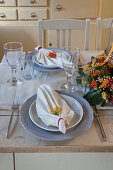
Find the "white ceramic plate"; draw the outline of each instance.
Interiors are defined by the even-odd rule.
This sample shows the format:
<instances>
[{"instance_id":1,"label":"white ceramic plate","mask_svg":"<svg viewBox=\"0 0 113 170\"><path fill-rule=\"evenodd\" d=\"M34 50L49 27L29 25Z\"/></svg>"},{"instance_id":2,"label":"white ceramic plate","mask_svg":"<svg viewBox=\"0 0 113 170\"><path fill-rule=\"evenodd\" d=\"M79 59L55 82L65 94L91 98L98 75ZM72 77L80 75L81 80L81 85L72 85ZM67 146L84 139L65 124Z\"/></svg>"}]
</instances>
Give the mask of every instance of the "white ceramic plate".
<instances>
[{"instance_id":1,"label":"white ceramic plate","mask_svg":"<svg viewBox=\"0 0 113 170\"><path fill-rule=\"evenodd\" d=\"M40 66L42 66L49 69L56 69L61 67L59 67L51 66L45 65L37 61L36 56L34 59L34 62ZM62 69L63 68L61 68L61 69Z\"/></svg>"},{"instance_id":2,"label":"white ceramic plate","mask_svg":"<svg viewBox=\"0 0 113 170\"><path fill-rule=\"evenodd\" d=\"M69 124L66 128L68 130L69 130L74 127L82 120L83 114L83 109L81 105L78 101L73 98L66 95L61 95L64 100L65 100L70 107L71 104L71 108L75 113L73 118ZM36 101L34 101L31 105L29 109L29 114L30 118L34 124L43 129L49 131L55 132L59 132L59 129L57 127L51 126L46 126L44 122L43 124L43 122L38 116L36 110Z\"/></svg>"}]
</instances>

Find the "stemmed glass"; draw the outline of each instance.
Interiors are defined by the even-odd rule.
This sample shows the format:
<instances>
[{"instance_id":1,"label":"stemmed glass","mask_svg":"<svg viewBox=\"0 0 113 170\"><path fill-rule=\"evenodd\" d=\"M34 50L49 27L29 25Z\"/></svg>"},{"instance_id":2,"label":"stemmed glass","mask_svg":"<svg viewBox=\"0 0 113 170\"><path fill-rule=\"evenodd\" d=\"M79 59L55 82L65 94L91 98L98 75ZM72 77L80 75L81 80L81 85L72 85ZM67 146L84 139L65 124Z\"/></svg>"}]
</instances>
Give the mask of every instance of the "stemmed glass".
<instances>
[{"instance_id":1,"label":"stemmed glass","mask_svg":"<svg viewBox=\"0 0 113 170\"><path fill-rule=\"evenodd\" d=\"M19 64L19 59L22 55L23 49L23 44L19 42L8 42L10 43L6 43L4 46L4 54L6 58L8 65L11 67L12 71L12 79L10 80L8 80L8 84L12 86L16 86L22 84L22 82L18 80L17 81L16 75L16 71Z\"/></svg>"},{"instance_id":2,"label":"stemmed glass","mask_svg":"<svg viewBox=\"0 0 113 170\"><path fill-rule=\"evenodd\" d=\"M67 80L61 87L61 89L68 91L75 92L76 90L76 75L78 64L79 59L79 55L80 51L78 47L64 47L62 51L61 49L61 59L64 70L65 71L67 76Z\"/></svg>"}]
</instances>

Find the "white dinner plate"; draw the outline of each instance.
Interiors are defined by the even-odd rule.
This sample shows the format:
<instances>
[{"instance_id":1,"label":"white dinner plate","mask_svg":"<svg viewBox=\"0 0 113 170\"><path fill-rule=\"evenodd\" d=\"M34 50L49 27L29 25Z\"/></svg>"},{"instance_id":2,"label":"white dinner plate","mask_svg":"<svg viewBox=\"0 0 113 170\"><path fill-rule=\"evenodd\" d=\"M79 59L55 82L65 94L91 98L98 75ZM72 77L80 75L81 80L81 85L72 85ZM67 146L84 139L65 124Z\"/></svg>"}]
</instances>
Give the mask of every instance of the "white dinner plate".
<instances>
[{"instance_id":1,"label":"white dinner plate","mask_svg":"<svg viewBox=\"0 0 113 170\"><path fill-rule=\"evenodd\" d=\"M61 95L63 99L64 99L74 112L75 113L73 118L69 124L70 125L66 126L66 130L69 130L74 127L82 120L83 114L83 109L81 105L78 101L71 97L66 95ZM55 132L59 132L59 129L57 127L51 126L47 126L38 116L36 110L36 99L31 105L29 109L29 114L30 118L34 124L43 129L49 131Z\"/></svg>"},{"instance_id":2,"label":"white dinner plate","mask_svg":"<svg viewBox=\"0 0 113 170\"><path fill-rule=\"evenodd\" d=\"M62 69L62 68L54 66L51 66L45 65L37 61L36 57L35 56L34 61L35 63L42 67L49 69L58 69L58 68Z\"/></svg>"}]
</instances>

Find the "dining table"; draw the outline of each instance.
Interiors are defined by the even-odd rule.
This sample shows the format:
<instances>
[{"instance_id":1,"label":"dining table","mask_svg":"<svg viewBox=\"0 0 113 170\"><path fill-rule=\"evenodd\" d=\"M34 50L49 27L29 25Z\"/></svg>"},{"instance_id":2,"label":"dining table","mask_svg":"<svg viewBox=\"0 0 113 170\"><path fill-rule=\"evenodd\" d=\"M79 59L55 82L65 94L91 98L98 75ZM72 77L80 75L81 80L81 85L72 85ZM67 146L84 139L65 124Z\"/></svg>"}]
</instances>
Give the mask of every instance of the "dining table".
<instances>
[{"instance_id":1,"label":"dining table","mask_svg":"<svg viewBox=\"0 0 113 170\"><path fill-rule=\"evenodd\" d=\"M90 127L81 135L70 140L62 141L54 141L44 140L39 138L35 135L30 132L25 128L20 120L20 115L16 112L14 113L12 125L14 126L13 132L10 138L7 138L6 135L8 127L9 120L11 115L11 110L4 110L0 109L0 153L45 153L68 152L113 152L113 109L103 109L98 111L100 116L101 121L105 131L107 137L107 141L103 141L101 133L96 119L94 118ZM50 72L44 71L40 71L35 67L35 75L34 79L30 80L23 80L22 84L18 86L8 86L7 81L11 76L11 69L8 65L4 56L0 64L0 105L11 105L15 92L18 97L19 102L21 106L32 96L36 94L38 89L39 85L43 84L47 84L56 90L59 90L61 85L66 79L66 73L62 70L54 71ZM84 66L91 58L91 56L95 56L101 53L103 51L80 51L80 61ZM19 75L17 72L17 78Z\"/></svg>"}]
</instances>

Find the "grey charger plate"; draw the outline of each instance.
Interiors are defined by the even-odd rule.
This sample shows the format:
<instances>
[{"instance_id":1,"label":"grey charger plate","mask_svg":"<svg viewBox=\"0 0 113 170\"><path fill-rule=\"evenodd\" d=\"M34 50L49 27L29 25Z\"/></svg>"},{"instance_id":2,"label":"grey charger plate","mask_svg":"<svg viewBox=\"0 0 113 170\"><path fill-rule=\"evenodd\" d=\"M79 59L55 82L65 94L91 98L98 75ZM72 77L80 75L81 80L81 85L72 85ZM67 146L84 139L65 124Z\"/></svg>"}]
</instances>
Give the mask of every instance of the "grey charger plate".
<instances>
[{"instance_id":1,"label":"grey charger plate","mask_svg":"<svg viewBox=\"0 0 113 170\"><path fill-rule=\"evenodd\" d=\"M66 92L59 90L55 90L60 94L61 94L69 96L75 99L81 104L83 109L84 115L82 119L79 124L66 132L66 134L62 134L61 132L50 132L42 129L35 125L32 121L29 116L29 109L31 105L36 99L37 95L34 95L27 100L23 105L20 111L20 119L23 126L26 129L37 137L44 140L51 141L61 141L70 140L81 135L82 134L90 127L93 120L93 111L91 107L87 101L85 99L78 95L70 92Z\"/></svg>"}]
</instances>

